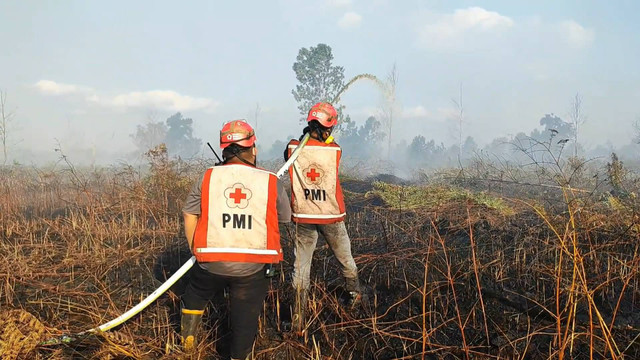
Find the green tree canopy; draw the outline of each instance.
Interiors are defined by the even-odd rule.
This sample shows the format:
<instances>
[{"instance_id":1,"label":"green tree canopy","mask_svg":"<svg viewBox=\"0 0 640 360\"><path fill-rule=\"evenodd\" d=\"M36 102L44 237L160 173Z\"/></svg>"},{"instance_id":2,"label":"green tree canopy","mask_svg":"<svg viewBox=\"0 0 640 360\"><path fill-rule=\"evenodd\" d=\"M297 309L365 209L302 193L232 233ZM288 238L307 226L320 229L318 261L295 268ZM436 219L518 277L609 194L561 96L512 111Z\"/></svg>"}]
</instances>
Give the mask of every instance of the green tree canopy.
<instances>
[{"instance_id":1,"label":"green tree canopy","mask_svg":"<svg viewBox=\"0 0 640 360\"><path fill-rule=\"evenodd\" d=\"M300 49L293 67L297 79L299 83L292 92L295 99L298 103L298 108L301 115L306 116L309 110L315 103L324 101L331 103L336 96L344 86L344 67L333 65L333 57L331 47L325 44L319 44L315 47L305 48ZM340 113L338 104L333 104Z\"/></svg>"},{"instance_id":2,"label":"green tree canopy","mask_svg":"<svg viewBox=\"0 0 640 360\"><path fill-rule=\"evenodd\" d=\"M198 153L202 148L202 140L198 138L193 137L193 120L190 118L184 118L180 112L178 112L167 119L166 122L168 129L165 141L170 154L187 158L192 157Z\"/></svg>"},{"instance_id":3,"label":"green tree canopy","mask_svg":"<svg viewBox=\"0 0 640 360\"><path fill-rule=\"evenodd\" d=\"M381 131L381 124L374 116L369 116L363 125L358 127L354 122L350 122L343 128L340 139L340 143L348 156L363 158L379 157L379 153L382 149L381 144L386 134Z\"/></svg>"},{"instance_id":4,"label":"green tree canopy","mask_svg":"<svg viewBox=\"0 0 640 360\"><path fill-rule=\"evenodd\" d=\"M139 153L143 153L163 143L164 143L167 132L167 127L164 122L160 121L156 122L150 121L143 125L137 125L136 132L130 135Z\"/></svg>"},{"instance_id":5,"label":"green tree canopy","mask_svg":"<svg viewBox=\"0 0 640 360\"><path fill-rule=\"evenodd\" d=\"M163 143L167 146L168 153L173 156L180 156L186 158L194 157L202 148L202 139L193 137L193 120L190 118L184 118L180 112L169 117L165 122L149 122L143 125L138 125L135 133L130 135L139 152L143 153Z\"/></svg>"},{"instance_id":6,"label":"green tree canopy","mask_svg":"<svg viewBox=\"0 0 640 360\"><path fill-rule=\"evenodd\" d=\"M545 114L545 116L540 119L540 125L544 126L544 132L540 135L547 138L543 140L547 140L552 132L553 136L562 139L568 138L572 138L574 134L574 130L571 123L566 122L559 117L552 113L550 114Z\"/></svg>"}]
</instances>

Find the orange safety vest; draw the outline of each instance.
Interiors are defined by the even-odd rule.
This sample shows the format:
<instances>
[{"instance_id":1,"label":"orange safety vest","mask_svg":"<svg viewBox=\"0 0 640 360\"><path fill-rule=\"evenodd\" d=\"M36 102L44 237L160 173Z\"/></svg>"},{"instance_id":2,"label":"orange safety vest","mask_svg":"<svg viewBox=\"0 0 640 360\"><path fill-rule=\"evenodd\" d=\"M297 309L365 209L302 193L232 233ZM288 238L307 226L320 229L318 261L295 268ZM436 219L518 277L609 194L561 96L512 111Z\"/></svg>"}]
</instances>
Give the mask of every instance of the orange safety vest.
<instances>
[{"instance_id":1,"label":"orange safety vest","mask_svg":"<svg viewBox=\"0 0 640 360\"><path fill-rule=\"evenodd\" d=\"M241 164L229 164L210 168L205 172L201 189L201 212L194 235L193 250L198 262L227 261L231 262L276 263L283 259L280 237L276 204L277 198L277 176L272 172Z\"/></svg>"},{"instance_id":2,"label":"orange safety vest","mask_svg":"<svg viewBox=\"0 0 640 360\"><path fill-rule=\"evenodd\" d=\"M338 171L341 154L341 147L334 143L328 144L310 138L306 145L301 151L299 156L289 169L292 189L291 200L293 221L298 223L321 224L335 223L344 220L346 213L343 196L338 175ZM300 141L291 140L288 145L288 151L289 157Z\"/></svg>"}]
</instances>

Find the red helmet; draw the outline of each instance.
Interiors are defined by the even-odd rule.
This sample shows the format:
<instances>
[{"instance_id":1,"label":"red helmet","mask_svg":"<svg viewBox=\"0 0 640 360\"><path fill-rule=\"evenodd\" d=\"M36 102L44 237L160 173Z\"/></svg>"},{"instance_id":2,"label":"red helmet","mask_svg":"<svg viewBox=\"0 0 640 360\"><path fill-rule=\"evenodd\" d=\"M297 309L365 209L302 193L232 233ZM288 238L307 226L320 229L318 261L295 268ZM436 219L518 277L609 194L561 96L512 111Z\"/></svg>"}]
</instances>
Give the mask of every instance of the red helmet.
<instances>
[{"instance_id":1,"label":"red helmet","mask_svg":"<svg viewBox=\"0 0 640 360\"><path fill-rule=\"evenodd\" d=\"M223 149L232 144L237 144L244 147L250 147L255 144L256 138L255 133L252 127L244 120L233 120L223 125L222 129L220 132L220 147Z\"/></svg>"},{"instance_id":2,"label":"red helmet","mask_svg":"<svg viewBox=\"0 0 640 360\"><path fill-rule=\"evenodd\" d=\"M314 105L310 110L308 114L307 121L317 120L322 126L329 128L334 127L337 123L337 112L331 104L323 102L321 102Z\"/></svg>"}]
</instances>

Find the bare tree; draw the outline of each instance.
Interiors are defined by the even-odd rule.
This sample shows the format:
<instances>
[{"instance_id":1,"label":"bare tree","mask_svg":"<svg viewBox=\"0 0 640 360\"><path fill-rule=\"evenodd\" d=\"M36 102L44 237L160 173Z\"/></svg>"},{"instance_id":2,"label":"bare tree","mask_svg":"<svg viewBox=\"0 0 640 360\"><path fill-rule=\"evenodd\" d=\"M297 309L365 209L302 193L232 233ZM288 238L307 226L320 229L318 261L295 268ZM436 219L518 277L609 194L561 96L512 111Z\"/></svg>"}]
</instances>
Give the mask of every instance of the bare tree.
<instances>
[{"instance_id":1,"label":"bare tree","mask_svg":"<svg viewBox=\"0 0 640 360\"><path fill-rule=\"evenodd\" d=\"M574 138L574 157L578 157L578 140L579 130L580 126L584 123L586 119L583 113L582 108L582 96L578 93L576 93L572 102L569 114L569 117L573 132Z\"/></svg>"},{"instance_id":2,"label":"bare tree","mask_svg":"<svg viewBox=\"0 0 640 360\"><path fill-rule=\"evenodd\" d=\"M397 110L397 103L396 92L398 81L398 71L395 63L394 63L385 80L384 87L384 96L382 104L380 108L381 115L388 141L387 155L387 159L390 159L393 124L394 117Z\"/></svg>"},{"instance_id":3,"label":"bare tree","mask_svg":"<svg viewBox=\"0 0 640 360\"><path fill-rule=\"evenodd\" d=\"M452 98L452 102L454 105L456 110L456 114L454 119L457 121L457 126L458 140L459 152L458 156L459 160L462 158L463 138L463 127L464 117L463 94L463 87L461 82L459 93L459 99Z\"/></svg>"},{"instance_id":4,"label":"bare tree","mask_svg":"<svg viewBox=\"0 0 640 360\"><path fill-rule=\"evenodd\" d=\"M8 159L7 152L8 148L9 132L10 123L12 122L14 114L13 112L9 112L6 108L7 93L0 90L0 142L2 146L3 156L3 165L6 165Z\"/></svg>"}]
</instances>

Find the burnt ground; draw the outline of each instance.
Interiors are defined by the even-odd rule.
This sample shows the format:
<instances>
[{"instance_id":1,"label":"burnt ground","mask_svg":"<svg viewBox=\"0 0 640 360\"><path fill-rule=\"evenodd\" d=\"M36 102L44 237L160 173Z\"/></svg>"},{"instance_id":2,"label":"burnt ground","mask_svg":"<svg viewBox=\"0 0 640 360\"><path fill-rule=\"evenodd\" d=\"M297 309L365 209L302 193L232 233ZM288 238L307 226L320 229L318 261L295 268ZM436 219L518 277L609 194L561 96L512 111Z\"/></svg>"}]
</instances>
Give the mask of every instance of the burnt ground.
<instances>
[{"instance_id":1,"label":"burnt ground","mask_svg":"<svg viewBox=\"0 0 640 360\"><path fill-rule=\"evenodd\" d=\"M286 259L279 267L279 274L273 281L264 319L263 332L257 346L269 359L309 358L319 354L335 358L375 359L416 358L464 358L468 353L470 357L529 358L547 358L557 339L552 334L557 323L554 273L548 268L556 254L552 232L540 217L531 210L522 210L517 216L506 218L478 205L460 203L448 204L439 209L400 211L389 208L380 197L370 192L374 189L371 181L349 180L343 186L348 198L348 228L352 241L353 251L367 295L367 301L353 311L344 307L345 297L340 269L328 245L320 238L312 267L314 317L304 337L296 337L281 328L288 318L288 307L293 301L288 279L292 271L293 253L290 239L295 227L291 225L282 231ZM640 327L640 317L637 290L623 292L613 283L594 293L596 306L607 324L613 322L614 338L625 347L624 355L630 359L640 355L640 345L632 342ZM612 248L611 242L624 241L626 234L622 230L593 233L589 247ZM219 298L218 305L208 321L217 334L228 332L224 317L226 302ZM588 357L591 353L590 338L578 335L568 355L575 358ZM575 303L575 326L585 332L589 322L589 307L583 300ZM587 269L596 284L608 270L595 256L592 262L602 267ZM632 260L626 253L636 247L624 247L606 255ZM477 279L473 268L469 221L475 244ZM602 343L592 356L604 358L608 356ZM567 295L561 294L560 303L567 302Z\"/></svg>"},{"instance_id":2,"label":"burnt ground","mask_svg":"<svg viewBox=\"0 0 640 360\"><path fill-rule=\"evenodd\" d=\"M293 258L291 237L295 227L281 228L285 255L266 302L255 350L258 359L403 359L514 358L533 359L555 357L561 352L569 358L610 358L612 351L619 358L640 358L640 291L638 287L638 236L634 215L615 213L596 205L577 214L575 237L557 236L550 226L563 230L567 222L567 213L547 214L547 222L532 208L519 204L514 215L507 216L470 201L454 201L434 207L397 211L376 194L371 181L354 180L343 183L348 205L347 225L361 279L366 286L367 298L357 309L346 309L339 266L325 242L319 240L312 269L313 288L308 327L302 338L282 329L294 294L289 284ZM107 236L94 245L84 236L82 244L62 227L72 226L78 213L70 211L67 215L36 221L23 231L4 222L2 257L5 269L1 300L2 308L23 309L47 327L41 338L80 331L109 320L132 306L172 274L188 257L177 217L159 218L144 226L146 230L119 243ZM176 348L180 298L189 274L155 303L109 335L84 337L69 344L16 350L23 358L174 358L183 356ZM222 294L210 304L205 317L206 341L196 358L220 358L226 356L229 332L226 300ZM29 324L22 326L21 333L29 333ZM44 243L27 239L48 238Z\"/></svg>"}]
</instances>

